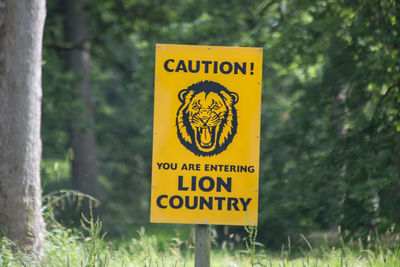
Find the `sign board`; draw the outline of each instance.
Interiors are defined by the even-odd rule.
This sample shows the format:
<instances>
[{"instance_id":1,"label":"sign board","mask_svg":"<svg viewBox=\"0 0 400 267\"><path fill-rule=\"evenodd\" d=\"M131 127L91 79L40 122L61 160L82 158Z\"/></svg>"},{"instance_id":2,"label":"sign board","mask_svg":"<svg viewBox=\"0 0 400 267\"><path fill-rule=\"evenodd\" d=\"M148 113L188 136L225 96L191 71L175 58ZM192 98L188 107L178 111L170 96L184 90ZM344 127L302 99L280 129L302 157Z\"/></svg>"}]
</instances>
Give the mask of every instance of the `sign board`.
<instances>
[{"instance_id":1,"label":"sign board","mask_svg":"<svg viewBox=\"0 0 400 267\"><path fill-rule=\"evenodd\" d=\"M181 45L156 44L154 115L151 203L151 222L166 223L219 224L228 225L257 225L258 207L258 191L261 99L262 59L262 48L253 48Z\"/></svg>"}]
</instances>

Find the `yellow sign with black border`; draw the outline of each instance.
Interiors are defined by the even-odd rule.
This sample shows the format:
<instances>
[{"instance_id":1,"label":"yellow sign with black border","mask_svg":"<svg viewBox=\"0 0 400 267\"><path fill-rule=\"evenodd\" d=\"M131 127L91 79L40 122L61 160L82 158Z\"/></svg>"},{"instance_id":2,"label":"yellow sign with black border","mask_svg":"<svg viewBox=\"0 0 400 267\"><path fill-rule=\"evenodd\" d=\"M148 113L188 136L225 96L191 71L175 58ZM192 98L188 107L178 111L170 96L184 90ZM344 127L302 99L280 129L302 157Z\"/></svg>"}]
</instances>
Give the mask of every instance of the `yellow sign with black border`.
<instances>
[{"instance_id":1,"label":"yellow sign with black border","mask_svg":"<svg viewBox=\"0 0 400 267\"><path fill-rule=\"evenodd\" d=\"M258 192L261 103L262 56L263 52L262 48L156 44L153 144L152 180L151 195L151 222L164 223L183 223L233 225L257 225L258 211Z\"/></svg>"}]
</instances>

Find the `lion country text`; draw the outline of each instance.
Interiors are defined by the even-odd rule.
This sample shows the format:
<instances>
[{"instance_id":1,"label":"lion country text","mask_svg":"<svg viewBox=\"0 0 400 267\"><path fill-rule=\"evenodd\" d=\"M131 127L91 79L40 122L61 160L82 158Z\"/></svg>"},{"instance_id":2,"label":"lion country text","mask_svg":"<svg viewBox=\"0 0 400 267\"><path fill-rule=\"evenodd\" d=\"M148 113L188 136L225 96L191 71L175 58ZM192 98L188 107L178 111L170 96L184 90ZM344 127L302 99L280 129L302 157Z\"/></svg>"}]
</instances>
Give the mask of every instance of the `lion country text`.
<instances>
[{"instance_id":1,"label":"lion country text","mask_svg":"<svg viewBox=\"0 0 400 267\"><path fill-rule=\"evenodd\" d=\"M204 209L213 210L240 211L247 211L248 206L253 198L232 197L216 196L196 196L179 194L181 195L171 195L163 194L156 197L156 206L162 209L173 209L206 210ZM232 177L223 178L219 177L213 178L209 176L204 176L199 178L196 176L191 176L190 178L179 175L177 181L177 190L186 192L191 191L198 192L196 191L207 192L222 192L224 191L230 193L232 190Z\"/></svg>"},{"instance_id":2,"label":"lion country text","mask_svg":"<svg viewBox=\"0 0 400 267\"><path fill-rule=\"evenodd\" d=\"M226 74L241 74L245 75L247 74L254 75L254 62L234 62L226 61L218 62L220 61L202 60L192 60L166 59L163 65L165 71L170 72L200 73Z\"/></svg>"}]
</instances>

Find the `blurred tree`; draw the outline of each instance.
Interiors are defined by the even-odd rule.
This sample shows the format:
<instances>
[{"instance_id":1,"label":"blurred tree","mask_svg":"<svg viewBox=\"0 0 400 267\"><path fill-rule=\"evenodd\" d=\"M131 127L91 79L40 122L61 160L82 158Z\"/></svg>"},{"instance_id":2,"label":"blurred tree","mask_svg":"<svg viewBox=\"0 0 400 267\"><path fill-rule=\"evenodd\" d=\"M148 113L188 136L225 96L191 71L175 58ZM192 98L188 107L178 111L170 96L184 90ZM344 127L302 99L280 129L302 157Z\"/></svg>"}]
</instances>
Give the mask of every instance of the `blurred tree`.
<instances>
[{"instance_id":1,"label":"blurred tree","mask_svg":"<svg viewBox=\"0 0 400 267\"><path fill-rule=\"evenodd\" d=\"M65 61L66 70L71 72L75 78L71 85L74 98L71 104L70 139L71 143L72 155L71 178L73 187L82 192L95 197L99 197L99 187L97 177L97 169L96 142L94 128L94 108L92 102L92 98L90 76L90 48L89 31L87 21L87 16L84 10L87 0L70 0L65 3L66 10L65 17L65 43L67 46Z\"/></svg>"}]
</instances>

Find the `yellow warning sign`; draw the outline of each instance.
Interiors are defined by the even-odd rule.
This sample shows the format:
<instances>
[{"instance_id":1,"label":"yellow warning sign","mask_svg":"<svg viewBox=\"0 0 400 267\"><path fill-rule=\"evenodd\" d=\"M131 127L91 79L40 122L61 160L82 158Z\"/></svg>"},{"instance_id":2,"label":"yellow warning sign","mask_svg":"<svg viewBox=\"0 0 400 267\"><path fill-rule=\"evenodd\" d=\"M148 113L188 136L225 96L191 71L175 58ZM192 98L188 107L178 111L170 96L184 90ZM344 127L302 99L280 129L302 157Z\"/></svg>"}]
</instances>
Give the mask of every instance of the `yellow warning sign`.
<instances>
[{"instance_id":1,"label":"yellow warning sign","mask_svg":"<svg viewBox=\"0 0 400 267\"><path fill-rule=\"evenodd\" d=\"M260 130L262 61L262 48L257 48L156 44L154 115L151 203L151 222L238 225L257 225L258 207L258 193Z\"/></svg>"}]
</instances>

